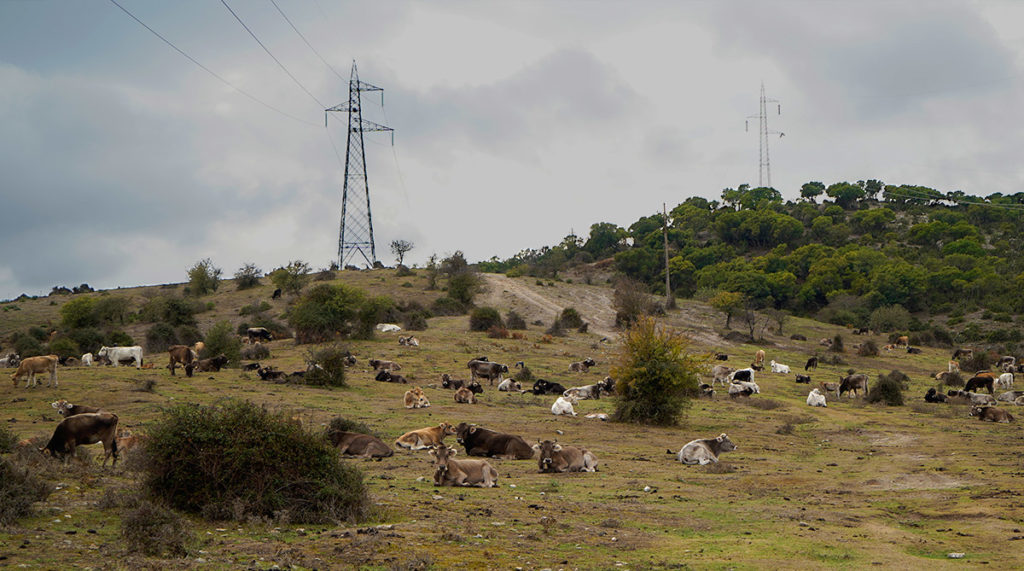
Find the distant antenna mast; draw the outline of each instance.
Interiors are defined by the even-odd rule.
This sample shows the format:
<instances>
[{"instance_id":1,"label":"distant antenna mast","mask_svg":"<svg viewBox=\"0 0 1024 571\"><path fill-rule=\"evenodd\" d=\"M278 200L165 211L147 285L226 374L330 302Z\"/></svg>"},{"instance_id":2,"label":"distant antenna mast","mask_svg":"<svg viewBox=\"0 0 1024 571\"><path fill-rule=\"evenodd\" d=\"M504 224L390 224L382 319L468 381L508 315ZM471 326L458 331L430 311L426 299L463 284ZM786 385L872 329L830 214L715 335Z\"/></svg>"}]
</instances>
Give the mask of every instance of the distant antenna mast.
<instances>
[{"instance_id":1,"label":"distant antenna mast","mask_svg":"<svg viewBox=\"0 0 1024 571\"><path fill-rule=\"evenodd\" d=\"M339 268L344 269L357 254L361 255L369 268L376 262L375 249L365 155L363 133L369 131L382 131L391 132L393 145L393 129L364 119L361 115L361 91L381 91L381 105L383 105L383 89L359 80L356 64L353 59L350 78L349 101L325 110L325 128L327 123L327 112L348 112L348 128L347 147L338 248L338 260ZM365 209L361 199L365 195Z\"/></svg>"},{"instance_id":2,"label":"distant antenna mast","mask_svg":"<svg viewBox=\"0 0 1024 571\"><path fill-rule=\"evenodd\" d=\"M747 116L745 130L749 133L749 119L759 118L759 177L758 187L771 187L771 179L768 135L778 135L781 139L785 134L781 132L768 130L767 119L767 104L774 103L777 105L777 114L781 116L781 105L779 101L775 99L767 99L763 82L762 81L760 95L760 108L759 115Z\"/></svg>"}]
</instances>

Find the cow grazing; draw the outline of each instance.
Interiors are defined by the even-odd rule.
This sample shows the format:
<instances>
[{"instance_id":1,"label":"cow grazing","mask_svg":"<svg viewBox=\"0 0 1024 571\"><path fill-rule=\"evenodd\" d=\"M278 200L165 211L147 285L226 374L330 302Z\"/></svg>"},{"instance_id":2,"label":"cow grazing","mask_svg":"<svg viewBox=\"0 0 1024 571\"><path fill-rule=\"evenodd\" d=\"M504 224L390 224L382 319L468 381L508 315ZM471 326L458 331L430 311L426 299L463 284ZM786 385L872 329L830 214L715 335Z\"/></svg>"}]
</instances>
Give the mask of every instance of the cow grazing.
<instances>
[{"instance_id":1,"label":"cow grazing","mask_svg":"<svg viewBox=\"0 0 1024 571\"><path fill-rule=\"evenodd\" d=\"M543 379L538 379L534 384L531 390L532 394L536 395L553 394L564 394L566 388L559 383L553 383Z\"/></svg>"},{"instance_id":2,"label":"cow grazing","mask_svg":"<svg viewBox=\"0 0 1024 571\"><path fill-rule=\"evenodd\" d=\"M723 353L715 353L714 355L714 359L724 361L728 360L728 355Z\"/></svg>"},{"instance_id":3,"label":"cow grazing","mask_svg":"<svg viewBox=\"0 0 1024 571\"><path fill-rule=\"evenodd\" d=\"M776 362L773 359L770 363L770 369L772 373L786 374L790 374L790 369L788 365L781 364Z\"/></svg>"},{"instance_id":4,"label":"cow grazing","mask_svg":"<svg viewBox=\"0 0 1024 571\"><path fill-rule=\"evenodd\" d=\"M392 361L374 359L370 359L368 362L369 366L375 371L380 370L385 370L396 371L401 370L402 367L397 363Z\"/></svg>"},{"instance_id":5,"label":"cow grazing","mask_svg":"<svg viewBox=\"0 0 1024 571\"><path fill-rule=\"evenodd\" d=\"M551 407L552 414L557 415L567 415L576 416L576 413L573 408L574 405L578 404L578 400L574 395L570 394L569 396L560 396Z\"/></svg>"},{"instance_id":6,"label":"cow grazing","mask_svg":"<svg viewBox=\"0 0 1024 571\"><path fill-rule=\"evenodd\" d=\"M839 393L839 389L842 383L828 382L822 382L818 384L825 392L826 394L830 392L834 393L838 399Z\"/></svg>"},{"instance_id":7,"label":"cow grazing","mask_svg":"<svg viewBox=\"0 0 1024 571\"><path fill-rule=\"evenodd\" d=\"M198 372L219 372L230 360L223 354L221 354L216 357L199 360L195 367ZM188 374L188 370L186 368L186 374Z\"/></svg>"},{"instance_id":8,"label":"cow grazing","mask_svg":"<svg viewBox=\"0 0 1024 571\"><path fill-rule=\"evenodd\" d=\"M34 387L39 383L36 378L36 374L49 373L49 379L46 386L58 387L56 369L58 358L55 354L54 355L38 356L25 358L18 364L18 368L11 376L15 388L19 379L26 376L25 388L28 388L30 384Z\"/></svg>"},{"instance_id":9,"label":"cow grazing","mask_svg":"<svg viewBox=\"0 0 1024 571\"><path fill-rule=\"evenodd\" d=\"M910 354L921 354L922 352L923 351L919 348L915 347L909 347L908 345L907 349L907 353Z\"/></svg>"},{"instance_id":10,"label":"cow grazing","mask_svg":"<svg viewBox=\"0 0 1024 571\"><path fill-rule=\"evenodd\" d=\"M596 472L598 464L597 458L586 449L572 446L564 446L554 441L546 440L532 446L533 450L539 452L538 465L540 473L584 472Z\"/></svg>"},{"instance_id":11,"label":"cow grazing","mask_svg":"<svg viewBox=\"0 0 1024 571\"><path fill-rule=\"evenodd\" d=\"M399 437L395 442L395 446L412 450L416 450L428 448L442 444L443 439L447 436L456 434L456 428L448 422L443 422L435 427L429 427L408 432Z\"/></svg>"},{"instance_id":12,"label":"cow grazing","mask_svg":"<svg viewBox=\"0 0 1024 571\"><path fill-rule=\"evenodd\" d=\"M103 467L112 455L114 466L118 458L118 451L116 439L116 431L118 419L117 415L107 412L79 414L67 417L59 423L47 445L40 449L43 452L65 460L68 455L74 455L76 446L102 442L104 447Z\"/></svg>"},{"instance_id":13,"label":"cow grazing","mask_svg":"<svg viewBox=\"0 0 1024 571\"><path fill-rule=\"evenodd\" d=\"M280 299L282 295L282 288L278 288L273 291L272 295L272 299Z\"/></svg>"},{"instance_id":14,"label":"cow grazing","mask_svg":"<svg viewBox=\"0 0 1024 571\"><path fill-rule=\"evenodd\" d=\"M492 386L495 380L502 381L502 373L508 373L508 367L505 365L484 360L475 359L468 362L467 365L471 372L471 380L476 380L478 377L487 379Z\"/></svg>"},{"instance_id":15,"label":"cow grazing","mask_svg":"<svg viewBox=\"0 0 1024 571\"><path fill-rule=\"evenodd\" d=\"M712 369L712 386L719 382L724 386L728 384L730 376L736 370L725 365L715 365Z\"/></svg>"},{"instance_id":16,"label":"cow grazing","mask_svg":"<svg viewBox=\"0 0 1024 571\"><path fill-rule=\"evenodd\" d=\"M947 397L941 393L937 392L936 388L930 388L924 397L924 400L929 403L943 403L947 402Z\"/></svg>"},{"instance_id":17,"label":"cow grazing","mask_svg":"<svg viewBox=\"0 0 1024 571\"><path fill-rule=\"evenodd\" d=\"M795 382L798 383L808 384L811 382L811 378L809 375L797 374L795 378Z\"/></svg>"},{"instance_id":18,"label":"cow grazing","mask_svg":"<svg viewBox=\"0 0 1024 571\"><path fill-rule=\"evenodd\" d=\"M393 450L377 437L367 434L342 431L335 431L328 434L330 442L337 447L342 455L370 458L378 458L389 457L393 455Z\"/></svg>"},{"instance_id":19,"label":"cow grazing","mask_svg":"<svg viewBox=\"0 0 1024 571\"><path fill-rule=\"evenodd\" d=\"M176 365L180 363L185 369L187 378L192 376L192 368L187 366L198 360L197 352L193 348L183 345L173 345L168 348L169 362L167 366L170 370L172 377L175 373Z\"/></svg>"},{"instance_id":20,"label":"cow grazing","mask_svg":"<svg viewBox=\"0 0 1024 571\"><path fill-rule=\"evenodd\" d=\"M592 367L596 365L596 361L590 358L584 360L579 362L574 362L569 365L569 372L587 372L591 366Z\"/></svg>"},{"instance_id":21,"label":"cow grazing","mask_svg":"<svg viewBox=\"0 0 1024 571\"><path fill-rule=\"evenodd\" d=\"M852 374L846 377L840 376L840 385L838 391L838 397L841 397L845 393L849 392L856 396L866 396L868 388L868 376L864 374L859 373L857 374Z\"/></svg>"},{"instance_id":22,"label":"cow grazing","mask_svg":"<svg viewBox=\"0 0 1024 571\"><path fill-rule=\"evenodd\" d=\"M708 439L699 439L691 441L682 447L677 455L677 460L684 464L693 465L699 464L703 465L711 463L718 463L719 454L739 449L723 432L719 437Z\"/></svg>"},{"instance_id":23,"label":"cow grazing","mask_svg":"<svg viewBox=\"0 0 1024 571\"><path fill-rule=\"evenodd\" d=\"M970 415L976 417L981 421L988 421L1004 423L1014 422L1014 417L1005 410L992 406L982 406L974 405L970 411Z\"/></svg>"},{"instance_id":24,"label":"cow grazing","mask_svg":"<svg viewBox=\"0 0 1024 571\"><path fill-rule=\"evenodd\" d=\"M508 378L499 383L498 387L498 391L505 392L523 392L522 388L521 383L511 378Z\"/></svg>"},{"instance_id":25,"label":"cow grazing","mask_svg":"<svg viewBox=\"0 0 1024 571\"><path fill-rule=\"evenodd\" d=\"M434 486L475 486L487 488L497 486L498 471L485 460L477 459L455 460L456 450L447 446L438 446L431 449L429 454L435 458Z\"/></svg>"},{"instance_id":26,"label":"cow grazing","mask_svg":"<svg viewBox=\"0 0 1024 571\"><path fill-rule=\"evenodd\" d=\"M142 346L137 346L114 347L103 347L98 351L97 356L108 359L113 366L117 367L121 361L130 359L134 361L136 368L141 368L143 363L143 351Z\"/></svg>"},{"instance_id":27,"label":"cow grazing","mask_svg":"<svg viewBox=\"0 0 1024 571\"><path fill-rule=\"evenodd\" d=\"M805 368L805 372L814 369L816 370L818 363L818 356L812 356L806 361Z\"/></svg>"},{"instance_id":28,"label":"cow grazing","mask_svg":"<svg viewBox=\"0 0 1024 571\"><path fill-rule=\"evenodd\" d=\"M81 356L80 360L82 365L89 367L93 366L94 362L92 353L86 353Z\"/></svg>"},{"instance_id":29,"label":"cow grazing","mask_svg":"<svg viewBox=\"0 0 1024 571\"><path fill-rule=\"evenodd\" d=\"M763 367L765 358L765 354L764 350L758 350L755 354L753 365Z\"/></svg>"},{"instance_id":30,"label":"cow grazing","mask_svg":"<svg viewBox=\"0 0 1024 571\"><path fill-rule=\"evenodd\" d=\"M1024 396L1024 391L1016 390L1018 391L1007 391L1003 393L996 397L996 401L1000 401L1014 403L1019 397Z\"/></svg>"},{"instance_id":31,"label":"cow grazing","mask_svg":"<svg viewBox=\"0 0 1024 571\"><path fill-rule=\"evenodd\" d=\"M899 336L896 341L895 344L896 347L909 347L909 340L908 336Z\"/></svg>"},{"instance_id":32,"label":"cow grazing","mask_svg":"<svg viewBox=\"0 0 1024 571\"><path fill-rule=\"evenodd\" d=\"M423 388L417 386L407 391L404 395L404 405L406 409L425 408L431 406L422 389Z\"/></svg>"},{"instance_id":33,"label":"cow grazing","mask_svg":"<svg viewBox=\"0 0 1024 571\"><path fill-rule=\"evenodd\" d=\"M484 456L508 459L528 459L532 457L534 452L531 446L520 436L495 431L463 422L456 427L457 441L464 446L468 456Z\"/></svg>"},{"instance_id":34,"label":"cow grazing","mask_svg":"<svg viewBox=\"0 0 1024 571\"><path fill-rule=\"evenodd\" d=\"M751 381L732 381L729 386L728 391L729 396L733 398L744 396L748 397L760 393L759 386L755 383Z\"/></svg>"},{"instance_id":35,"label":"cow grazing","mask_svg":"<svg viewBox=\"0 0 1024 571\"><path fill-rule=\"evenodd\" d=\"M403 384L407 384L408 382L404 376L398 374L394 374L389 370L384 369L379 371L375 377L375 380L381 382L386 382Z\"/></svg>"},{"instance_id":36,"label":"cow grazing","mask_svg":"<svg viewBox=\"0 0 1024 571\"><path fill-rule=\"evenodd\" d=\"M273 335L266 327L251 327L246 330L246 337L250 343L258 341L264 341L268 342L273 340Z\"/></svg>"},{"instance_id":37,"label":"cow grazing","mask_svg":"<svg viewBox=\"0 0 1024 571\"><path fill-rule=\"evenodd\" d=\"M455 391L454 396L455 403L466 404L476 404L477 400L475 395L468 387L461 387Z\"/></svg>"},{"instance_id":38,"label":"cow grazing","mask_svg":"<svg viewBox=\"0 0 1024 571\"><path fill-rule=\"evenodd\" d=\"M996 381L996 385L1005 390L1011 389L1013 387L1014 379L1014 374L1011 372L1007 372L1000 375Z\"/></svg>"},{"instance_id":39,"label":"cow grazing","mask_svg":"<svg viewBox=\"0 0 1024 571\"><path fill-rule=\"evenodd\" d=\"M956 360L960 359L961 357L965 359L973 359L973 349L967 349L957 348L954 352L951 359Z\"/></svg>"},{"instance_id":40,"label":"cow grazing","mask_svg":"<svg viewBox=\"0 0 1024 571\"><path fill-rule=\"evenodd\" d=\"M827 407L826 399L825 395L820 392L819 388L813 388L809 394L806 400L807 406L818 407Z\"/></svg>"},{"instance_id":41,"label":"cow grazing","mask_svg":"<svg viewBox=\"0 0 1024 571\"><path fill-rule=\"evenodd\" d=\"M67 417L87 413L96 413L101 412L101 408L81 405L74 405L63 399L51 403L51 406L63 417Z\"/></svg>"},{"instance_id":42,"label":"cow grazing","mask_svg":"<svg viewBox=\"0 0 1024 571\"><path fill-rule=\"evenodd\" d=\"M990 394L994 394L994 379L988 375L977 375L966 382L964 389L965 392L971 392L984 387Z\"/></svg>"}]
</instances>

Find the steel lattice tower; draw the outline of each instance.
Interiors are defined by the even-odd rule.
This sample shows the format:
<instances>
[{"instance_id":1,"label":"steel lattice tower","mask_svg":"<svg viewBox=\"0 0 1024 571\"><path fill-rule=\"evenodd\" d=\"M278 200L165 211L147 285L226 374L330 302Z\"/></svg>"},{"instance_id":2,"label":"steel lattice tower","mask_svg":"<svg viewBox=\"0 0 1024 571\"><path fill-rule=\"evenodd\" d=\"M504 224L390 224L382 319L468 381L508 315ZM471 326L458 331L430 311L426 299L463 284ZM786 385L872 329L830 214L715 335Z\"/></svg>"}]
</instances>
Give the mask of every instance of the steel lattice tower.
<instances>
[{"instance_id":1,"label":"steel lattice tower","mask_svg":"<svg viewBox=\"0 0 1024 571\"><path fill-rule=\"evenodd\" d=\"M384 131L391 132L393 141L393 129L364 119L361 112L361 91L381 91L381 105L383 105L383 89L359 80L356 64L353 60L351 71L348 101L325 110L325 125L327 112L348 112L347 146L338 249L338 267L342 269L359 253L368 266L372 267L376 261L371 208L366 166L363 133L369 131ZM361 201L365 195L365 207Z\"/></svg>"},{"instance_id":2,"label":"steel lattice tower","mask_svg":"<svg viewBox=\"0 0 1024 571\"><path fill-rule=\"evenodd\" d=\"M768 134L774 135L785 136L782 132L768 130L767 115L767 103L776 103L779 116L781 113L781 106L778 100L766 98L764 85L762 81L760 95L760 104L759 115L747 116L747 121L746 130L749 131L749 119L759 118L759 187L771 187L771 179Z\"/></svg>"}]
</instances>

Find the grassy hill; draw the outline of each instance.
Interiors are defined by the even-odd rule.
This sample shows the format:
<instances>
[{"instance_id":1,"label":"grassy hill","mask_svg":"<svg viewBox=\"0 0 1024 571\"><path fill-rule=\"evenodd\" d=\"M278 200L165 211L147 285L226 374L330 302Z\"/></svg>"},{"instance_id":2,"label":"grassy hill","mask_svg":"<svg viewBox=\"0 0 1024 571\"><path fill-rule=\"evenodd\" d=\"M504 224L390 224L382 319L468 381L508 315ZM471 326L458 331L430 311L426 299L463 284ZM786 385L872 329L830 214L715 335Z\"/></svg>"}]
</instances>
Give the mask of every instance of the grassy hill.
<instances>
[{"instance_id":1,"label":"grassy hill","mask_svg":"<svg viewBox=\"0 0 1024 571\"><path fill-rule=\"evenodd\" d=\"M432 317L417 349L398 345L394 333L346 343L360 361L349 373L349 388L337 390L267 383L234 368L190 378L169 376L163 356L151 356L158 368L61 368L59 389L3 386L4 419L20 438L47 438L58 420L49 403L59 398L116 411L123 426L143 432L167 404L237 397L287 412L315 431L337 415L364 422L389 441L408 430L445 422L469 422L523 435L530 443L545 438L585 446L599 456L599 473L538 475L536 461L491 460L499 472L499 489L434 488L427 454L399 452L383 461L348 460L362 469L378 511L374 521L352 527L294 525L285 521L191 522L201 544L188 558L165 561L128 553L119 531L124 510L116 499L138 480L130 455L114 469L100 469L95 446L87 464L36 461L37 469L56 489L33 516L0 533L2 564L51 568L79 565L119 568L268 567L413 569L420 568L733 568L882 567L931 568L964 563L946 559L949 552L963 552L967 561L1005 569L1021 565L1022 510L1017 489L1022 470L1020 425L981 423L968 416L967 406L925 404L920 396L936 383L930 375L945 368L950 351L925 347L922 355L892 352L876 357L857 357L852 345L866 340L836 326L799 318L787 319L782 336L769 331L759 345L729 343L722 316L698 301L684 301L662 321L691 335L693 352L726 352L731 366L747 366L758 348L797 371L811 354L826 355L816 340L842 333L848 346L841 365L823 365L810 373L815 381L834 381L849 368L875 376L897 369L911 376L906 407L882 407L847 398L819 410L805 406L807 386L794 384L793 375L758 374L762 395L734 401L723 395L694 402L682 427L664 428L614 424L583 417L590 412L612 412L615 399L580 402L577 417L555 417L548 410L555 397L499 393L487 386L478 405L460 405L438 383L442 372L464 379L467 359L483 354L500 363L526 362L535 375L569 386L594 382L608 374L617 350L610 290L604 287L488 274L478 303L519 311L531 324L524 340L496 339L468 331L468 317ZM424 275L397 278L391 270L339 273L337 280L379 294L428 304L442 292L426 291ZM239 308L266 299L279 318L289 300L270 300L271 285L239 292L226 280L217 293L201 298L214 306L197 316L202 331L223 318L240 323ZM71 295L11 302L20 308L0 313L0 337L33 326L57 326L60 307ZM433 406L416 411L402 408L403 386L375 382L365 363L368 358L396 359L411 382L423 386ZM716 436L724 431L740 447L711 467L682 466L673 455L689 440ZM543 331L564 307L575 307L591 325L589 331L543 342ZM288 339L272 341L270 363L286 371L303 368L308 348ZM181 284L114 290L138 303L152 296L182 291ZM592 356L599 364L586 374L568 374L568 363ZM128 323L123 328L138 341L144 337L146 324ZM809 341L790 339L797 332Z\"/></svg>"}]
</instances>

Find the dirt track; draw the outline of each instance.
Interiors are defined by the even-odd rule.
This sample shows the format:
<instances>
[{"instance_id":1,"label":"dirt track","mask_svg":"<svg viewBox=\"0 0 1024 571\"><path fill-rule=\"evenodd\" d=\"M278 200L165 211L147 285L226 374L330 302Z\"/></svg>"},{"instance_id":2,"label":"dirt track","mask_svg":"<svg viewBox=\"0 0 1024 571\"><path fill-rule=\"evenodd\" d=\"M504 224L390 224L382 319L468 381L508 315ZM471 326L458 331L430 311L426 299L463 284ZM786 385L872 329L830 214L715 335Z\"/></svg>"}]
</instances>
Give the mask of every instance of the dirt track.
<instances>
[{"instance_id":1,"label":"dirt track","mask_svg":"<svg viewBox=\"0 0 1024 571\"><path fill-rule=\"evenodd\" d=\"M537 280L533 278L511 278L498 274L480 274L485 284L485 290L477 299L477 304L495 307L502 310L513 309L531 323L538 319L548 325L566 308L571 307L576 309L584 320L589 323L589 331L613 338L617 336L614 326L615 314L612 303L612 290L603 287L542 281L553 285L536 285Z\"/></svg>"}]
</instances>

